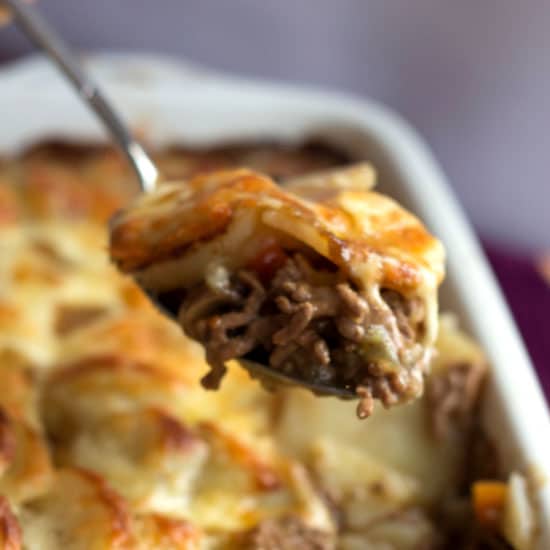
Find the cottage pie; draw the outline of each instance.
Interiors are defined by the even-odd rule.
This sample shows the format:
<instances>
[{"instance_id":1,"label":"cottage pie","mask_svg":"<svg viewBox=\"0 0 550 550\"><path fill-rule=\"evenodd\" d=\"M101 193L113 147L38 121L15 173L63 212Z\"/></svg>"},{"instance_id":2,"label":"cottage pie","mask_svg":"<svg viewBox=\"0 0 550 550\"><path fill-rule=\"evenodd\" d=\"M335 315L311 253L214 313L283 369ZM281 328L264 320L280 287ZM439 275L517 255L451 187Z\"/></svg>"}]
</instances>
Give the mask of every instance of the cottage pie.
<instances>
[{"instance_id":1,"label":"cottage pie","mask_svg":"<svg viewBox=\"0 0 550 550\"><path fill-rule=\"evenodd\" d=\"M4 550L154 549L259 550L473 548L530 548L535 528L526 478L520 473L502 475L491 445L480 430L476 411L487 368L482 351L459 328L452 316L443 316L423 398L386 410L377 403L367 422L354 418L354 403L316 397L300 389L267 392L232 362L218 392L205 391L199 381L210 370L199 345L183 336L179 327L159 314L130 277L119 274L107 257L107 220L138 192L122 159L109 148L51 144L32 148L19 156L0 160L0 548ZM165 150L156 158L168 177L184 179L206 170L245 166L284 179L346 163L342 154L318 147L239 146L209 151Z\"/></svg>"}]
</instances>

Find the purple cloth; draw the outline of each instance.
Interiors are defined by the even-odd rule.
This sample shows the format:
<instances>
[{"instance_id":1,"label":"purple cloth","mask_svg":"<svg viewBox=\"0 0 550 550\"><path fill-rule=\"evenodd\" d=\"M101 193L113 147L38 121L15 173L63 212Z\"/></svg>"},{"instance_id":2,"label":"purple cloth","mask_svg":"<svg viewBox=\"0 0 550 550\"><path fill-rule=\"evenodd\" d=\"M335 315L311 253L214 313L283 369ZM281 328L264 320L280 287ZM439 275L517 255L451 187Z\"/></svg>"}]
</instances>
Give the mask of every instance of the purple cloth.
<instances>
[{"instance_id":1,"label":"purple cloth","mask_svg":"<svg viewBox=\"0 0 550 550\"><path fill-rule=\"evenodd\" d=\"M550 285L537 271L535 258L523 253L510 252L507 248L499 246L489 242L484 242L485 250L510 306L530 354L548 399L550 400Z\"/></svg>"}]
</instances>

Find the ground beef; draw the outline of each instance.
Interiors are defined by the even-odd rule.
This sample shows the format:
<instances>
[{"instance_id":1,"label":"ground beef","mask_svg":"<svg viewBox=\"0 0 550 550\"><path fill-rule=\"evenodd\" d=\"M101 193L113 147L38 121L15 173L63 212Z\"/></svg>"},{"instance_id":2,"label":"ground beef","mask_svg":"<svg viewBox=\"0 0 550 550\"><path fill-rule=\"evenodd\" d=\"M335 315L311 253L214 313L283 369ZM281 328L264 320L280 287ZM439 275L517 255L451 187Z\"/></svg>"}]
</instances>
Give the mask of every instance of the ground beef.
<instances>
[{"instance_id":1,"label":"ground beef","mask_svg":"<svg viewBox=\"0 0 550 550\"><path fill-rule=\"evenodd\" d=\"M468 428L473 417L473 413L477 403L486 371L485 365L481 363L467 362L461 362L449 366L440 373L434 373L430 378L427 385L427 404L429 408L431 428L436 437L443 439L453 427Z\"/></svg>"},{"instance_id":2,"label":"ground beef","mask_svg":"<svg viewBox=\"0 0 550 550\"><path fill-rule=\"evenodd\" d=\"M434 436L439 439L449 436L458 429L461 433L462 447L455 452L460 453L460 461L454 484L433 510L434 520L445 535L445 541L440 550L453 550L457 548L469 550L511 550L511 546L495 531L479 525L473 509L471 493L473 484L480 480L502 480L502 470L499 460L497 448L488 437L481 425L479 406L483 384L487 371L486 365L480 362L457 362L431 375L427 382L426 401L428 417Z\"/></svg>"},{"instance_id":3,"label":"ground beef","mask_svg":"<svg viewBox=\"0 0 550 550\"><path fill-rule=\"evenodd\" d=\"M442 534L442 541L436 550L512 550L512 546L496 530L479 525L471 506L471 496L460 498L447 496L438 506L434 519Z\"/></svg>"},{"instance_id":4,"label":"ground beef","mask_svg":"<svg viewBox=\"0 0 550 550\"><path fill-rule=\"evenodd\" d=\"M226 371L225 364L227 360L253 354L253 359L279 370L288 375L319 384L330 384L355 390L360 399L358 414L363 419L371 414L375 398L381 400L385 407L419 396L423 388L422 358L417 354L408 365L405 358L413 356L409 350L418 348L417 337L423 326L424 311L421 305L389 290L382 291L380 303L372 304L339 272L314 267L313 262L296 253L279 268L270 281L264 282L252 271L242 270L229 278L225 286L210 287L207 283L201 284L188 295L181 306L178 317L186 333L203 343L211 370L202 381L206 388L217 388Z\"/></svg>"},{"instance_id":5,"label":"ground beef","mask_svg":"<svg viewBox=\"0 0 550 550\"><path fill-rule=\"evenodd\" d=\"M298 518L290 516L289 517L264 520L257 526L242 536L238 542L241 549L248 550L333 550L335 546L334 539L330 534L308 527Z\"/></svg>"}]
</instances>

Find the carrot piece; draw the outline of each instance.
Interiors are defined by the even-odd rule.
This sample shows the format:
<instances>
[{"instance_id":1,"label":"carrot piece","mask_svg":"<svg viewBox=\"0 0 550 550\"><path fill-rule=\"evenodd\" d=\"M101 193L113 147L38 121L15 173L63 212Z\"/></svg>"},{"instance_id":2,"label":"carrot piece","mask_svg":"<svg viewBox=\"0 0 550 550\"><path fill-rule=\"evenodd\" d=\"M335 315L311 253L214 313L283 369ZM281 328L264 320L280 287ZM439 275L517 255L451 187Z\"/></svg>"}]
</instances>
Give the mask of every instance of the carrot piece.
<instances>
[{"instance_id":1,"label":"carrot piece","mask_svg":"<svg viewBox=\"0 0 550 550\"><path fill-rule=\"evenodd\" d=\"M472 489L472 500L476 519L481 526L493 529L497 529L500 524L500 520L506 500L507 492L507 483L499 481L490 481L482 480L474 483Z\"/></svg>"},{"instance_id":2,"label":"carrot piece","mask_svg":"<svg viewBox=\"0 0 550 550\"><path fill-rule=\"evenodd\" d=\"M284 265L288 258L288 256L281 246L276 241L268 241L258 255L250 263L248 267L258 275L264 284L268 283L279 269Z\"/></svg>"}]
</instances>

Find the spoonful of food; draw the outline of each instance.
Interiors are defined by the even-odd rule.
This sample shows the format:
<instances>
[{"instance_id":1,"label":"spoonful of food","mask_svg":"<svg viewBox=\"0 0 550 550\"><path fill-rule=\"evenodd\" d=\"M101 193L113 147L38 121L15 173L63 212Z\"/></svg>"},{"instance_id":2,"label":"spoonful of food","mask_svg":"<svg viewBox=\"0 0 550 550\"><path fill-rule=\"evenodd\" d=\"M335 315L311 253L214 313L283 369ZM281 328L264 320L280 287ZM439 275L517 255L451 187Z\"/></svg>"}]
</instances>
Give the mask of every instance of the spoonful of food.
<instances>
[{"instance_id":1,"label":"spoonful of food","mask_svg":"<svg viewBox=\"0 0 550 550\"><path fill-rule=\"evenodd\" d=\"M178 323L187 335L203 344L211 371L201 380L205 387L216 390L226 371L226 362L235 359L268 388L283 385L303 386L319 395L332 395L346 399L359 398L358 415L363 418L370 415L376 398L388 407L420 396L437 330L437 289L443 276L443 248L418 220L390 199L372 191L374 170L364 163L328 173L307 175L279 187L268 177L243 168L202 174L186 182L160 182L159 170L70 51L36 10L18 0L4 0L20 27L54 61L102 121L116 145L124 152L136 174L143 192L133 203L113 217L110 228L110 257L122 272L131 274L159 309Z\"/></svg>"},{"instance_id":2,"label":"spoonful of food","mask_svg":"<svg viewBox=\"0 0 550 550\"><path fill-rule=\"evenodd\" d=\"M369 165L361 164L327 173L304 176L280 186L268 177L243 168L201 174L183 184L163 184L155 194L143 195L111 220L110 255L121 271L129 273L174 317L187 335L203 344L211 371L201 380L205 387L216 389L225 374L227 361L236 359L268 387L286 382L307 387L316 393L347 398L359 397L358 416L370 416L376 398L388 407L421 396L437 329L437 289L443 274L443 251L440 243L426 232L421 223L392 200L370 190L374 173Z\"/></svg>"}]
</instances>

